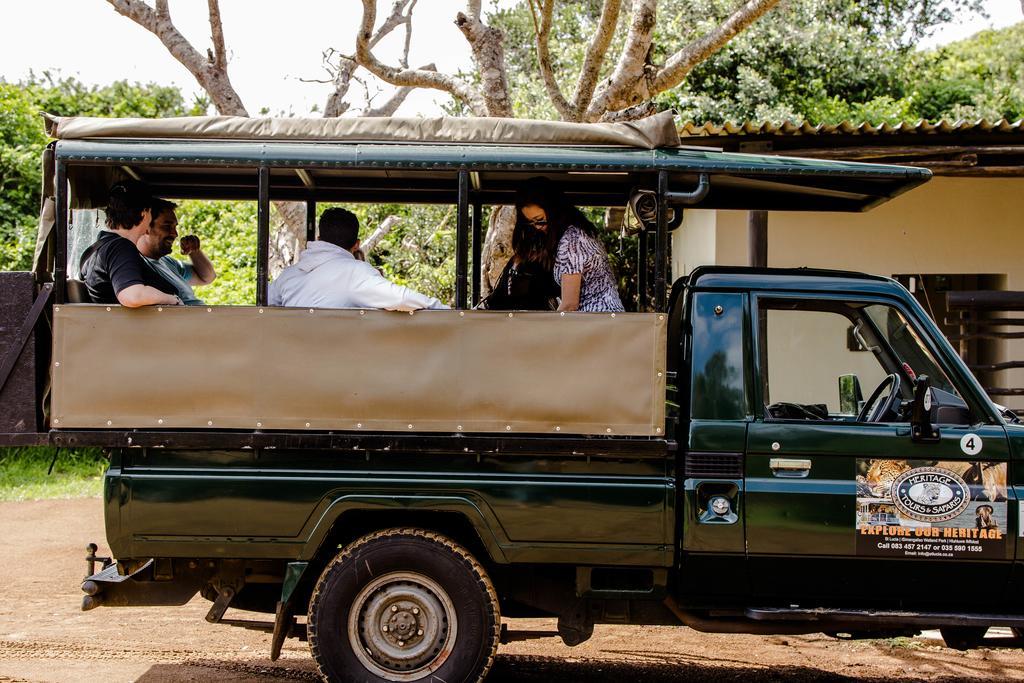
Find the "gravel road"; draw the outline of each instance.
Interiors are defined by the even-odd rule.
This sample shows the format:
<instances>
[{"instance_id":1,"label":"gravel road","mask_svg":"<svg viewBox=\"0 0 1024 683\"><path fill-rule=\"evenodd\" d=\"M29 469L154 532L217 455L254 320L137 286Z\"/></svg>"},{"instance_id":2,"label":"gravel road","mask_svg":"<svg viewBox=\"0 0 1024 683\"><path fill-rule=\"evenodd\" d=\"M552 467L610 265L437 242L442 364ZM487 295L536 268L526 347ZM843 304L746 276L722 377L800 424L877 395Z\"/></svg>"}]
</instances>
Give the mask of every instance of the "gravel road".
<instances>
[{"instance_id":1,"label":"gravel road","mask_svg":"<svg viewBox=\"0 0 1024 683\"><path fill-rule=\"evenodd\" d=\"M85 543L94 541L104 548L101 500L83 500L0 503L0 519L4 521L6 548L0 568L0 681L142 681L149 683L196 681L314 681L316 674L304 642L288 641L278 662L269 662L269 635L205 623L203 617L210 604L198 598L182 608L101 608L87 613L79 612ZM1024 653L1016 648L988 647L965 653L945 649L934 633L913 639L842 642L822 636L769 637L701 634L684 628L598 626L591 641L572 649L551 637L502 645L489 683L613 683L736 681L759 683L770 681L885 681L1024 680ZM515 619L508 624L512 630L553 631L553 621Z\"/></svg>"}]
</instances>

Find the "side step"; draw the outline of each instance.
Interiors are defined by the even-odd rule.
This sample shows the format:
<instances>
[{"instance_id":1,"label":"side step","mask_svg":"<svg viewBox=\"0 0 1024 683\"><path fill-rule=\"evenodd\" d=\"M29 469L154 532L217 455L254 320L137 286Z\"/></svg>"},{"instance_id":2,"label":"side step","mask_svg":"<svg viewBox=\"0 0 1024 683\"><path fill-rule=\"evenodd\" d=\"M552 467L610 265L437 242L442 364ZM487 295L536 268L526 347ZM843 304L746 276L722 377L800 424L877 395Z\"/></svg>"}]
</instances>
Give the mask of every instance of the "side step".
<instances>
[{"instance_id":1,"label":"side step","mask_svg":"<svg viewBox=\"0 0 1024 683\"><path fill-rule=\"evenodd\" d=\"M216 623L265 633L275 633L275 622L267 621L259 621L244 619L222 619ZM307 641L307 635L306 624L299 624L297 623L292 625L288 636L293 637L301 641Z\"/></svg>"},{"instance_id":2,"label":"side step","mask_svg":"<svg viewBox=\"0 0 1024 683\"><path fill-rule=\"evenodd\" d=\"M934 628L948 626L987 626L1024 628L1024 615L960 613L956 612L935 612L814 608L747 608L744 613L747 619L759 622L816 622L825 630L831 627L848 628L852 627L909 626L925 628Z\"/></svg>"}]
</instances>

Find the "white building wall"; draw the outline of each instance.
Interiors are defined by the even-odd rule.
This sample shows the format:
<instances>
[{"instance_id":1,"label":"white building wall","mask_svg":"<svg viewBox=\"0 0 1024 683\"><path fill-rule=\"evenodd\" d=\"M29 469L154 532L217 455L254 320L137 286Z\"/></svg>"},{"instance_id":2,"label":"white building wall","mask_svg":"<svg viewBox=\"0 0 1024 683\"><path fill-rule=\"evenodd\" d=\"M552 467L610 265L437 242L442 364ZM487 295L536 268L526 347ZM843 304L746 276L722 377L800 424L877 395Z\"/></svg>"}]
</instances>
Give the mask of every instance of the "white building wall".
<instances>
[{"instance_id":1,"label":"white building wall","mask_svg":"<svg viewBox=\"0 0 1024 683\"><path fill-rule=\"evenodd\" d=\"M768 264L772 267L816 267L859 271L887 276L898 274L993 274L1005 276L1006 290L1024 290L1024 178L969 178L939 177L865 213L773 212L768 215ZM679 276L702 264L747 265L747 213L742 211L692 211L673 236L673 274ZM1024 339L1000 342L1000 359L1024 359ZM999 385L1024 387L1024 369L997 373ZM1010 405L1024 407L1024 402L1005 399Z\"/></svg>"}]
</instances>

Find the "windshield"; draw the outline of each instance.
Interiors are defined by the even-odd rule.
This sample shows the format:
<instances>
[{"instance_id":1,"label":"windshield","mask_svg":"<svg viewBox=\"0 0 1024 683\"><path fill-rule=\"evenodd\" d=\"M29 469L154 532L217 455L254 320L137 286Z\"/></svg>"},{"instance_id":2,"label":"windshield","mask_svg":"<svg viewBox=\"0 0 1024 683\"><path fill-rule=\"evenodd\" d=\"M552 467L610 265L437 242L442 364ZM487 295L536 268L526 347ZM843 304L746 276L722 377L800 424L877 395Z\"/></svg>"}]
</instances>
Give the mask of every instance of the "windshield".
<instances>
[{"instance_id":1,"label":"windshield","mask_svg":"<svg viewBox=\"0 0 1024 683\"><path fill-rule=\"evenodd\" d=\"M928 375L931 386L959 396L958 392L922 341L914 329L897 309L888 305L872 304L864 307L864 311L874 324L875 330L888 344L905 373L911 380L921 375Z\"/></svg>"}]
</instances>

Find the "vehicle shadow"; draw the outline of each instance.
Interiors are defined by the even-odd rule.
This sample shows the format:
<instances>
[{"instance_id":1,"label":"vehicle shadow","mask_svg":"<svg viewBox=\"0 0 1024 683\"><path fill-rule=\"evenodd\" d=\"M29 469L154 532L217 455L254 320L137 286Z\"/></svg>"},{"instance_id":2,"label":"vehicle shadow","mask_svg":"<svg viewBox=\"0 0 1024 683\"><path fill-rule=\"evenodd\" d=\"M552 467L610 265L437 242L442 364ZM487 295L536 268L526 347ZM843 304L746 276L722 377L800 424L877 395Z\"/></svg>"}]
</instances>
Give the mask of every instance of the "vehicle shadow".
<instances>
[{"instance_id":1,"label":"vehicle shadow","mask_svg":"<svg viewBox=\"0 0 1024 683\"><path fill-rule=\"evenodd\" d=\"M621 683L628 680L650 683L703 683L711 681L742 681L746 683L763 683L780 681L856 681L856 678L841 676L831 672L804 666L763 667L755 664L737 665L712 665L681 657L669 657L672 661L611 661L595 659L579 660L551 657L511 655L498 656L487 683L537 683L557 680L561 683Z\"/></svg>"},{"instance_id":2,"label":"vehicle shadow","mask_svg":"<svg viewBox=\"0 0 1024 683\"><path fill-rule=\"evenodd\" d=\"M910 641L914 646L894 646L887 640L866 641L865 659L870 660L875 656L899 660L905 670L914 673L930 681L939 680L967 680L972 679L993 681L1020 679L1020 665L1010 658L1021 648L1021 640L1014 638L985 638L981 648L966 653L944 647L927 647L927 641Z\"/></svg>"},{"instance_id":3,"label":"vehicle shadow","mask_svg":"<svg viewBox=\"0 0 1024 683\"><path fill-rule=\"evenodd\" d=\"M913 659L933 665L939 662L931 657L907 656L906 666L891 677L872 675L865 678L844 675L811 666L743 663L734 660L650 653L650 660L618 661L524 655L498 655L489 677L488 683L621 683L626 680L648 683L705 683L711 681L741 681L747 683L859 681L869 679L874 682L927 680L931 683L952 683L966 679L997 680L1009 673L990 662L960 662L941 671L929 666L927 673L915 667ZM277 681L319 681L312 659L280 660L274 663L264 659L245 661L211 658L153 665L136 680L142 683L176 683L195 680L244 681L248 683L269 683Z\"/></svg>"}]
</instances>

